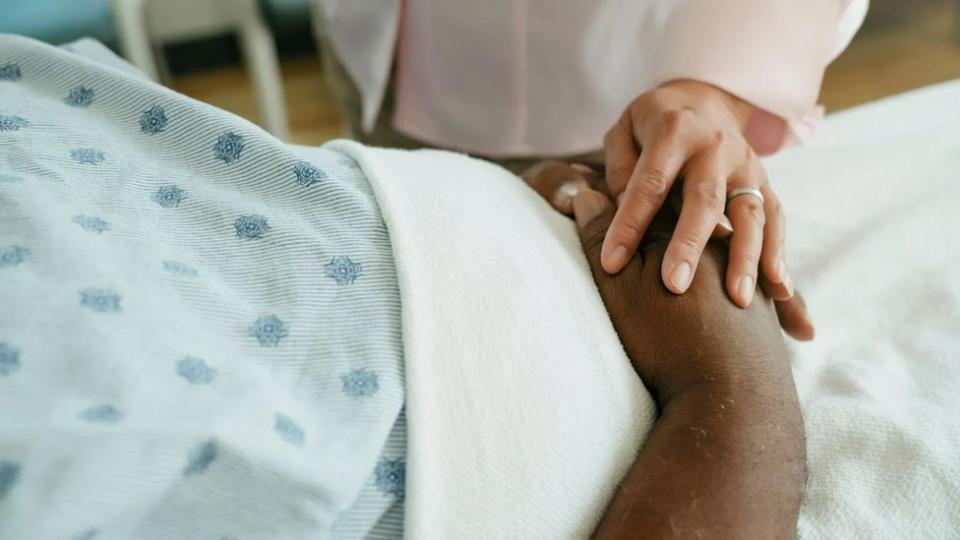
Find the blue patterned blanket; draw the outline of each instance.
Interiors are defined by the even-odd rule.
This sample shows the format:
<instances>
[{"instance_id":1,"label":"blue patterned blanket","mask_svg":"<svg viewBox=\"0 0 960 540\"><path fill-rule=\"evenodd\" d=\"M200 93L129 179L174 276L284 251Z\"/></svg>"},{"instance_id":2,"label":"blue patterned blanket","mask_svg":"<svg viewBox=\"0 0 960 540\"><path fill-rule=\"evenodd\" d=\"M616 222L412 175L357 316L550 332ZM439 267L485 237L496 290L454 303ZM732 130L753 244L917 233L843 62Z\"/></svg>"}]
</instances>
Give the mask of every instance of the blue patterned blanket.
<instances>
[{"instance_id":1,"label":"blue patterned blanket","mask_svg":"<svg viewBox=\"0 0 960 540\"><path fill-rule=\"evenodd\" d=\"M388 234L365 176L353 160L333 150L291 148L235 116L184 97L136 76L101 46L86 41L61 50L16 36L0 36L0 537L22 539L266 539L396 537L402 530L405 446L403 369L397 282Z\"/></svg>"}]
</instances>

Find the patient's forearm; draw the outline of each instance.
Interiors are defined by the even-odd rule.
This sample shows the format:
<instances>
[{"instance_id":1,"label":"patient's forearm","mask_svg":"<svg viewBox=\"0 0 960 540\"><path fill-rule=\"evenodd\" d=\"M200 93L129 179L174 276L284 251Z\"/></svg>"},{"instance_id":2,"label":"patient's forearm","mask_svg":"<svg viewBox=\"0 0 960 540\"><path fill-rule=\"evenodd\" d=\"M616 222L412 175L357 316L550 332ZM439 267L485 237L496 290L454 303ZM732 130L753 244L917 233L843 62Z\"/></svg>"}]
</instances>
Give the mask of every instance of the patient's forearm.
<instances>
[{"instance_id":1,"label":"patient's forearm","mask_svg":"<svg viewBox=\"0 0 960 540\"><path fill-rule=\"evenodd\" d=\"M726 381L716 385L698 385L683 392L664 405L659 419L605 514L595 536L599 539L646 538L793 538L802 488L805 455L803 429L791 380L753 381Z\"/></svg>"},{"instance_id":2,"label":"patient's forearm","mask_svg":"<svg viewBox=\"0 0 960 540\"><path fill-rule=\"evenodd\" d=\"M761 292L747 310L734 307L723 291L723 271L726 267L722 246L714 242L707 250L690 290L683 297L671 294L658 283L663 247L647 250L644 277L654 277L656 286L646 289L635 307L618 303L619 309L611 310L615 325L641 376L656 398L661 415L603 518L596 537L601 539L636 538L794 538L803 483L805 455L803 424L785 348L772 310ZM653 328L655 347L632 347L644 328ZM651 356L673 360L652 368L647 362ZM639 319L624 315L640 313Z\"/></svg>"},{"instance_id":3,"label":"patient's forearm","mask_svg":"<svg viewBox=\"0 0 960 540\"><path fill-rule=\"evenodd\" d=\"M676 216L663 209L647 231L651 242L616 275L609 275L599 263L602 245L615 211L607 198L589 189L581 189L572 202L581 242L605 306L635 370L656 400L661 415L613 498L595 534L595 539L645 538L793 538L802 490L805 453L803 426L787 355L773 308L761 291L748 308L735 307L725 294L726 246L718 242L709 243L687 293L675 296L664 288L660 271L665 250L664 233L672 231Z\"/></svg>"}]
</instances>

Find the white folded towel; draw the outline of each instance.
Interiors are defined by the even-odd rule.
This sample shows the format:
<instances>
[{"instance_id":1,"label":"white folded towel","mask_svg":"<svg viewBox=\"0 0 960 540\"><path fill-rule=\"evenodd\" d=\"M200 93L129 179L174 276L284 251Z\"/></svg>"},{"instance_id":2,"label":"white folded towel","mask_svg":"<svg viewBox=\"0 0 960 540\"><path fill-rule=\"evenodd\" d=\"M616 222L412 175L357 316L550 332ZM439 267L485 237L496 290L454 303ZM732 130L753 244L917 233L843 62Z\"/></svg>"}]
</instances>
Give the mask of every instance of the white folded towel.
<instances>
[{"instance_id":1,"label":"white folded towel","mask_svg":"<svg viewBox=\"0 0 960 540\"><path fill-rule=\"evenodd\" d=\"M396 259L401 297L407 396L408 450L405 525L407 538L557 539L586 536L593 530L623 474L629 467L655 415L655 407L629 363L606 314L571 220L559 215L514 176L499 167L452 153L428 150L412 152L366 148L350 142L336 142L333 147L349 153L363 166L380 201Z\"/></svg>"}]
</instances>

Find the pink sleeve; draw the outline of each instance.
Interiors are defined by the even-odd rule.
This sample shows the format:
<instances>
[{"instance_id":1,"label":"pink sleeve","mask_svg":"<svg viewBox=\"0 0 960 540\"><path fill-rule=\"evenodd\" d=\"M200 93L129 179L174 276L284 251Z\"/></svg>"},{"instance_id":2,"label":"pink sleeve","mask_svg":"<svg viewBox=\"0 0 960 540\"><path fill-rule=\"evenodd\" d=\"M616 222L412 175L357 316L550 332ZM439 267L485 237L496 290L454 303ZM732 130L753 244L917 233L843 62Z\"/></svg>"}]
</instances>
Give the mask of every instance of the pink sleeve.
<instances>
[{"instance_id":1,"label":"pink sleeve","mask_svg":"<svg viewBox=\"0 0 960 540\"><path fill-rule=\"evenodd\" d=\"M653 80L658 84L677 79L696 79L713 84L753 104L757 109L747 129L747 137L758 153L767 154L776 151L786 143L808 141L824 112L817 102L825 67L847 46L862 22L868 6L868 0L676 0L658 6L660 24L653 70Z\"/></svg>"}]
</instances>

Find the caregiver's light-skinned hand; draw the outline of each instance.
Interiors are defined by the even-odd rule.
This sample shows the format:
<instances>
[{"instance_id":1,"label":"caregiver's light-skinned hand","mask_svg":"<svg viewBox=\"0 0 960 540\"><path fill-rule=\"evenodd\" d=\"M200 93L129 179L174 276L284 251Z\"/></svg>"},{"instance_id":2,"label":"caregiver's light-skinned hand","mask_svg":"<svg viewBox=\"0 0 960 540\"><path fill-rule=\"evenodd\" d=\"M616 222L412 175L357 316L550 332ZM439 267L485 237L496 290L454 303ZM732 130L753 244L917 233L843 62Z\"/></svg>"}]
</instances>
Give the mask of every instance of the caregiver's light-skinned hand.
<instances>
[{"instance_id":1,"label":"caregiver's light-skinned hand","mask_svg":"<svg viewBox=\"0 0 960 540\"><path fill-rule=\"evenodd\" d=\"M634 255L653 218L665 202L678 176L683 177L682 212L663 260L661 275L666 288L677 294L685 293L692 281L705 246L726 211L733 228L725 285L731 298L742 307L748 306L753 299L761 268L773 299L785 300L794 295L785 260L785 222L781 206L768 181L764 168L742 133L753 110L751 105L714 86L692 80L680 80L665 84L636 98L606 135L604 141L607 186L618 207L601 252L602 267L609 273L619 273ZM726 204L727 192L738 187L758 188L764 196L765 203L750 195L740 195Z\"/></svg>"},{"instance_id":2,"label":"caregiver's light-skinned hand","mask_svg":"<svg viewBox=\"0 0 960 540\"><path fill-rule=\"evenodd\" d=\"M596 190L608 199L610 194L603 178L602 165L592 167L582 164L570 164L555 160L546 160L533 165L522 174L523 180L558 211L572 217L574 213L573 200L578 193L584 190ZM793 338L802 341L812 340L816 331L801 294L797 293L781 300L775 300L774 304L781 327ZM773 297L778 288L761 277L759 281L767 296ZM727 237L722 227L718 227L714 232L714 237ZM682 212L682 207L671 205L674 212Z\"/></svg>"}]
</instances>

